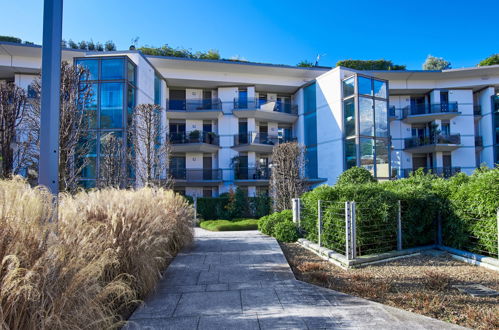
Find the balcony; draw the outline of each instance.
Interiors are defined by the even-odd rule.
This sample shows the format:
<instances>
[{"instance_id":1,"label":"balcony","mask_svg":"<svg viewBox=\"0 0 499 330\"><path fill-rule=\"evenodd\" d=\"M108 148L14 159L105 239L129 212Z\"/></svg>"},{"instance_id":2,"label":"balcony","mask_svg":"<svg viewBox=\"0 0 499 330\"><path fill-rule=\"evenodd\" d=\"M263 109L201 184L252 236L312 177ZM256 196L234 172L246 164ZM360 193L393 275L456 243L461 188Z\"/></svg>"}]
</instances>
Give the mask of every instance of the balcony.
<instances>
[{"instance_id":1,"label":"balcony","mask_svg":"<svg viewBox=\"0 0 499 330\"><path fill-rule=\"evenodd\" d=\"M438 135L430 137L413 137L405 139L405 151L412 153L422 153L443 152L452 151L460 147L461 139L459 134L455 134L453 135Z\"/></svg>"},{"instance_id":2,"label":"balcony","mask_svg":"<svg viewBox=\"0 0 499 330\"><path fill-rule=\"evenodd\" d=\"M250 99L246 99L234 98L234 109L233 114L239 118L254 118L258 120L275 122L280 123L294 123L297 119L297 105L276 101L265 102L262 100L252 98Z\"/></svg>"},{"instance_id":3,"label":"balcony","mask_svg":"<svg viewBox=\"0 0 499 330\"><path fill-rule=\"evenodd\" d=\"M217 119L223 115L221 99L202 99L196 100L174 99L166 99L166 111L168 119Z\"/></svg>"},{"instance_id":4,"label":"balcony","mask_svg":"<svg viewBox=\"0 0 499 330\"><path fill-rule=\"evenodd\" d=\"M169 173L174 180L175 180L174 185L177 186L194 186L198 187L203 186L216 186L222 182L222 169L170 169Z\"/></svg>"},{"instance_id":5,"label":"balcony","mask_svg":"<svg viewBox=\"0 0 499 330\"><path fill-rule=\"evenodd\" d=\"M395 106L390 106L388 109L388 113L389 121L392 121L398 119L396 115L396 110Z\"/></svg>"},{"instance_id":6,"label":"balcony","mask_svg":"<svg viewBox=\"0 0 499 330\"><path fill-rule=\"evenodd\" d=\"M234 135L234 146L231 148L239 152L249 152L268 153L272 153L273 147L278 144L287 142L291 142L296 140L295 138L285 137L280 137L276 135L270 135L267 133L262 133L250 132L246 134L240 134Z\"/></svg>"},{"instance_id":7,"label":"balcony","mask_svg":"<svg viewBox=\"0 0 499 330\"><path fill-rule=\"evenodd\" d=\"M440 177L447 178L448 178L457 174L461 172L461 167L443 167L439 168L419 168L422 169L424 173L430 173ZM415 169L403 169L402 176L402 177L407 178L411 175L410 174L416 171Z\"/></svg>"},{"instance_id":8,"label":"balcony","mask_svg":"<svg viewBox=\"0 0 499 330\"><path fill-rule=\"evenodd\" d=\"M239 167L234 170L235 178L235 184L243 186L261 186L268 185L270 178L270 172L271 174L270 168L266 167L255 168L245 167Z\"/></svg>"},{"instance_id":9,"label":"balcony","mask_svg":"<svg viewBox=\"0 0 499 330\"><path fill-rule=\"evenodd\" d=\"M211 153L216 152L219 148L219 139L218 135L212 132L192 131L188 133L184 132L178 133L170 133L169 135L172 151L173 152L178 152L182 153L189 152L196 152Z\"/></svg>"},{"instance_id":10,"label":"balcony","mask_svg":"<svg viewBox=\"0 0 499 330\"><path fill-rule=\"evenodd\" d=\"M429 122L433 121L437 119L442 120L448 120L453 118L459 115L457 102L448 102L450 103L430 104L432 105L425 104L421 104L408 106L402 109L402 120L407 123L422 123Z\"/></svg>"}]
</instances>

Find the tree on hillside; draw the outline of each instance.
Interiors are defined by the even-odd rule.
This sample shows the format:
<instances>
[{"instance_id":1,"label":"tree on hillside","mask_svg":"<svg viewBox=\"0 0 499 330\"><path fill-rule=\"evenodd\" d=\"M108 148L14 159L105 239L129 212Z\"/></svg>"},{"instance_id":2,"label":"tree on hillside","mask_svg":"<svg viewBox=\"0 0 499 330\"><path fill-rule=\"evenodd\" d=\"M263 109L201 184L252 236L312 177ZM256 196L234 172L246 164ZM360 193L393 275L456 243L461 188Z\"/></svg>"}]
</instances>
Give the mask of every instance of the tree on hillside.
<instances>
[{"instance_id":1,"label":"tree on hillside","mask_svg":"<svg viewBox=\"0 0 499 330\"><path fill-rule=\"evenodd\" d=\"M407 66L403 65L397 65L392 63L392 61L382 59L380 60L342 60L337 62L335 66L340 66L353 69L360 70L405 70Z\"/></svg>"},{"instance_id":2,"label":"tree on hillside","mask_svg":"<svg viewBox=\"0 0 499 330\"><path fill-rule=\"evenodd\" d=\"M304 156L305 148L301 145L295 142L278 144L273 148L272 157L272 163L270 185L270 192L273 202L274 212L292 208L291 199L300 197L306 190L306 183L304 179L305 171L305 158Z\"/></svg>"},{"instance_id":3,"label":"tree on hillside","mask_svg":"<svg viewBox=\"0 0 499 330\"><path fill-rule=\"evenodd\" d=\"M129 152L130 156L130 163L133 168L135 174L139 185L171 187L173 182L170 174L168 171L171 151L169 139L167 137L167 133L163 128L161 121L163 110L159 105L153 104L139 104L135 109L132 116L131 124L129 128L129 140L134 149Z\"/></svg>"},{"instance_id":4,"label":"tree on hillside","mask_svg":"<svg viewBox=\"0 0 499 330\"><path fill-rule=\"evenodd\" d=\"M17 130L21 126L24 115L27 97L24 89L18 87L13 83L0 83L0 168L0 177L9 177L16 172L14 170L15 160L15 154L18 149L13 146L16 144Z\"/></svg>"},{"instance_id":5,"label":"tree on hillside","mask_svg":"<svg viewBox=\"0 0 499 330\"><path fill-rule=\"evenodd\" d=\"M59 182L61 191L75 191L77 188L78 180L82 172L88 164L88 157L86 157L95 142L88 136L91 119L87 113L92 113L84 110L92 101L92 90L90 85L86 83L89 74L87 70L80 66L76 67L64 61L61 65L60 117L59 148ZM41 81L38 79L33 82L31 88L38 97L31 99L26 116L32 119L25 126L30 142L38 144L40 131L40 124L39 120L41 111L41 101L39 96L41 95ZM32 158L27 160L28 164L25 164L35 173L38 168L39 144L31 147L36 150Z\"/></svg>"},{"instance_id":6,"label":"tree on hillside","mask_svg":"<svg viewBox=\"0 0 499 330\"><path fill-rule=\"evenodd\" d=\"M433 55L428 55L428 56L423 64L423 70L443 70L450 69L451 67L451 63L443 58L440 58L432 56Z\"/></svg>"},{"instance_id":7,"label":"tree on hillside","mask_svg":"<svg viewBox=\"0 0 499 330\"><path fill-rule=\"evenodd\" d=\"M486 66L495 65L499 65L499 52L498 54L494 54L481 61L478 65L479 66Z\"/></svg>"}]
</instances>

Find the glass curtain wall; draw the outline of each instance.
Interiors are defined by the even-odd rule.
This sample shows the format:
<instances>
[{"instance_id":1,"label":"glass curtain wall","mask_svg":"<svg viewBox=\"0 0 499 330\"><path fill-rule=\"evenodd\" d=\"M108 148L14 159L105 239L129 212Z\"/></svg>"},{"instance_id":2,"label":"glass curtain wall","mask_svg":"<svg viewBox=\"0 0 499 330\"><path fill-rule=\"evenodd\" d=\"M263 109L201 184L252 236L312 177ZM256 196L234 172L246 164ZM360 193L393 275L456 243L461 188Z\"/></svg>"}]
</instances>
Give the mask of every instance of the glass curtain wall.
<instances>
[{"instance_id":1,"label":"glass curtain wall","mask_svg":"<svg viewBox=\"0 0 499 330\"><path fill-rule=\"evenodd\" d=\"M367 169L377 178L382 179L390 179L390 144L388 120L388 85L387 81L356 74L343 80L343 101L344 145L345 160L344 165L346 169L356 166L361 166Z\"/></svg>"},{"instance_id":2,"label":"glass curtain wall","mask_svg":"<svg viewBox=\"0 0 499 330\"><path fill-rule=\"evenodd\" d=\"M75 64L85 67L90 73L88 81L92 89L92 100L81 109L89 114L90 121L90 130L88 136L92 146L91 150L87 155L87 164L82 173L80 183L85 188L95 187L99 174L99 157L101 150L101 143L107 135L112 134L123 140L123 145L127 145L126 132L135 105L136 83L136 65L126 56L118 57L103 57L81 58L75 59Z\"/></svg>"}]
</instances>

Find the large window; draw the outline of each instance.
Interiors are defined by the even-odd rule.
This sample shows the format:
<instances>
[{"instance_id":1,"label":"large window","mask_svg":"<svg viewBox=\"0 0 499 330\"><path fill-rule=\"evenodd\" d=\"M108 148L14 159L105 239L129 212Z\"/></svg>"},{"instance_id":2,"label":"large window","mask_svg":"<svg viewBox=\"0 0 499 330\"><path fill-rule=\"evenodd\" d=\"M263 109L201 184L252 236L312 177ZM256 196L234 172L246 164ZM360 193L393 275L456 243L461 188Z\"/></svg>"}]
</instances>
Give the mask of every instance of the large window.
<instances>
[{"instance_id":1,"label":"large window","mask_svg":"<svg viewBox=\"0 0 499 330\"><path fill-rule=\"evenodd\" d=\"M83 167L81 178L83 187L94 187L99 176L100 162L100 156L103 151L103 143L107 134L113 134L121 138L127 149L132 150L133 146L127 138L126 130L135 107L136 79L136 66L127 56L118 57L97 57L76 59L74 64L85 67L89 72L88 85L91 89L92 96L86 104L82 104L81 107L90 122L89 138L92 143L92 150L84 157L85 161L79 165Z\"/></svg>"},{"instance_id":2,"label":"large window","mask_svg":"<svg viewBox=\"0 0 499 330\"><path fill-rule=\"evenodd\" d=\"M361 166L369 170L376 178L390 178L390 145L388 119L388 89L387 82L382 80L360 75L355 75L347 78L343 82L343 96L344 134L345 140L344 144L345 166L345 170L354 166Z\"/></svg>"}]
</instances>

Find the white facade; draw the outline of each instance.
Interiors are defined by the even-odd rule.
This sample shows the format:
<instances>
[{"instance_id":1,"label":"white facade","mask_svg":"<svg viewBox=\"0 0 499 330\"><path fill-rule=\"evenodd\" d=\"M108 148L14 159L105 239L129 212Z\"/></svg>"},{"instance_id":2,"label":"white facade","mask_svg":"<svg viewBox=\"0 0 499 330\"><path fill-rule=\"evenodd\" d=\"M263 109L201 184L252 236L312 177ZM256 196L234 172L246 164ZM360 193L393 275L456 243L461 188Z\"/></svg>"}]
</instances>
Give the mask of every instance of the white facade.
<instances>
[{"instance_id":1,"label":"white facade","mask_svg":"<svg viewBox=\"0 0 499 330\"><path fill-rule=\"evenodd\" d=\"M196 60L141 55L138 51L110 52L86 52L78 50L63 50L63 59L69 61L81 57L126 56L137 66L137 86L135 94L135 104L155 102L155 76L160 78L160 106L166 110L163 122L172 142L173 158L172 172L176 178L175 190L198 196L214 196L238 187L246 189L251 196L267 190L272 149L275 144L294 139L306 145L310 151L307 155L313 175L309 177L311 185L322 183L333 184L348 165L346 143L343 81L349 77L359 75L386 82L389 131L389 163L383 165L379 150L377 158L360 155L357 147L358 165L375 160L368 168L377 171L378 177L392 178L404 176L420 166L446 176L461 171L470 173L482 162L492 168L497 160L497 124L493 113L498 111L495 101L499 92L499 66L426 72L420 71L381 71L361 72L344 68L302 68L228 61ZM41 47L0 43L0 80L12 81L26 89L40 71ZM361 113L357 126L366 125ZM385 101L372 99L375 105ZM356 137L357 144L364 137ZM364 97L356 92L355 97Z\"/></svg>"}]
</instances>

